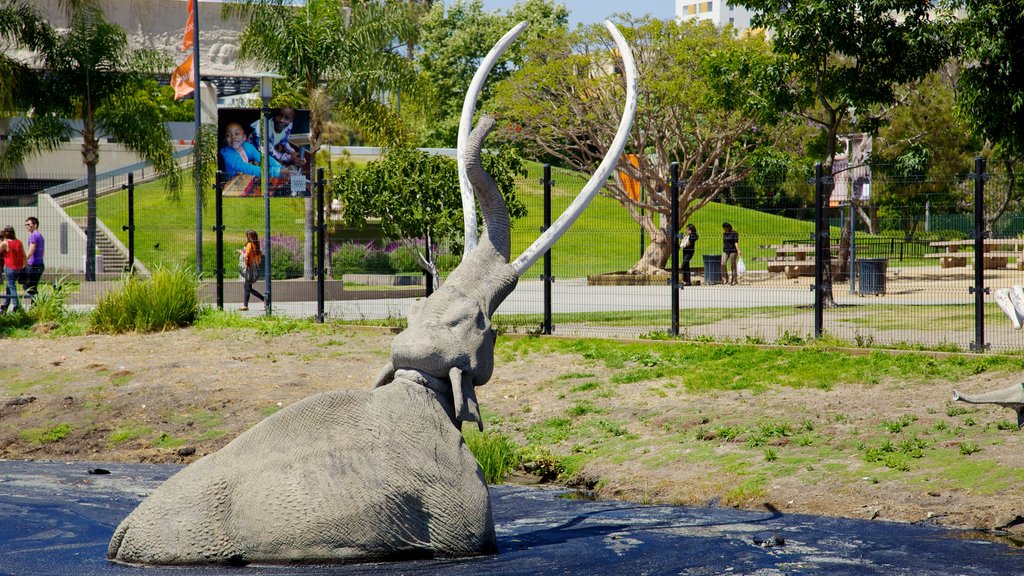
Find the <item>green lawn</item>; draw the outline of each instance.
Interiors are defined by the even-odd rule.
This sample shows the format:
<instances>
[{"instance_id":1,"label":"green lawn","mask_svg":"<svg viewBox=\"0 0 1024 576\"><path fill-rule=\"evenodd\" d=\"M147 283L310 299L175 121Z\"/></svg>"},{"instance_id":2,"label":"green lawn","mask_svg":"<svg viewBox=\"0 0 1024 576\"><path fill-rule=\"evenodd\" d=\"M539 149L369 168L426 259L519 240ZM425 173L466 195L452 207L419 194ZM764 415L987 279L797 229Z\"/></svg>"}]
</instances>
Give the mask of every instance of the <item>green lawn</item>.
<instances>
[{"instance_id":1,"label":"green lawn","mask_svg":"<svg viewBox=\"0 0 1024 576\"><path fill-rule=\"evenodd\" d=\"M195 265L195 190L190 175L184 174L180 201L168 200L162 181L143 183L135 187L135 241L136 259L151 269L158 265L171 266L179 264ZM264 204L262 198L225 198L223 203L225 271L229 275L236 274L237 252L244 244L245 230L253 228L263 237L264 223ZM303 199L273 198L271 213L271 228L273 235L286 234L302 239ZM121 191L99 198L97 202L98 217L116 234L124 245L128 246L128 232L121 229L127 222L127 191ZM203 219L203 255L205 275L212 276L215 263L216 248L214 226L214 196L212 191L208 194ZM82 202L66 209L73 217L86 217L86 204Z\"/></svg>"}]
</instances>

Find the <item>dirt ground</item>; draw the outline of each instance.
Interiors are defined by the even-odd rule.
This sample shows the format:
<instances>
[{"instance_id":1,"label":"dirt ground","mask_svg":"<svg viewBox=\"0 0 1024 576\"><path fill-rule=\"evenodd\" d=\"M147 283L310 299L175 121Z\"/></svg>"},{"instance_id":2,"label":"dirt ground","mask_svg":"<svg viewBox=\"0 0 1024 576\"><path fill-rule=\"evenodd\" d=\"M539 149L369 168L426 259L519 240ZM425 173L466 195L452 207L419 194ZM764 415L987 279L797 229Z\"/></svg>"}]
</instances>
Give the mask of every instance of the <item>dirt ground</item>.
<instances>
[{"instance_id":1,"label":"dirt ground","mask_svg":"<svg viewBox=\"0 0 1024 576\"><path fill-rule=\"evenodd\" d=\"M389 331L338 326L313 334L264 335L252 330L181 330L151 335L48 337L6 341L0 368L0 458L14 460L69 460L188 463L215 451L275 410L323 390L368 388L387 357L392 335ZM701 424L731 415L748 415L751 421L766 416L815 422L816 432L836 437L912 413L923 427L946 417L952 388L976 392L1021 382L1014 374L982 374L968 381L838 387L830 391L782 387L757 395L747 391L707 394L651 394L651 382L623 384L605 406L609 420L624 421L636 439L622 455L593 457L577 479L603 497L652 503L715 504L774 508L784 512L934 523L958 527L1015 529L1024 519L1024 482L992 486L981 479L951 488L943 481L941 468L911 482L882 478L850 478L859 462L833 462L829 467L808 465L745 497L714 458L728 458L733 449L727 442L717 447L711 459L687 458L688 444L673 444L673 434L689 434ZM593 361L569 354L504 354L500 342L494 377L477 392L485 414L495 421L487 425L524 442L522 430L566 411L574 400L566 395L576 374L596 371ZM1017 472L1015 478L1024 481L1024 453L1019 448L1020 432L994 429L994 422L1014 418L1008 409L990 408L971 414L991 434L984 444L985 459ZM962 440L951 436L946 445L956 448ZM565 454L576 448L561 446L554 449Z\"/></svg>"}]
</instances>

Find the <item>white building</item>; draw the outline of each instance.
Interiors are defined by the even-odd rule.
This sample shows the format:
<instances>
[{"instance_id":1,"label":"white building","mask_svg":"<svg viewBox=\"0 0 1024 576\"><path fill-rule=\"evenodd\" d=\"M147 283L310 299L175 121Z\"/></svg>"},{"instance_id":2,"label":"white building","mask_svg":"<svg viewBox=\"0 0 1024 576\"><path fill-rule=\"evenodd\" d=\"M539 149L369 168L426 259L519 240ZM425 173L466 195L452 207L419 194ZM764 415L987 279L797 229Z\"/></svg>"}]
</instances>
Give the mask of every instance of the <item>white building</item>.
<instances>
[{"instance_id":1,"label":"white building","mask_svg":"<svg viewBox=\"0 0 1024 576\"><path fill-rule=\"evenodd\" d=\"M749 28L754 12L740 6L734 5L724 0L676 0L676 19L680 21L687 20L709 20L718 27L723 27L730 24L739 32Z\"/></svg>"}]
</instances>

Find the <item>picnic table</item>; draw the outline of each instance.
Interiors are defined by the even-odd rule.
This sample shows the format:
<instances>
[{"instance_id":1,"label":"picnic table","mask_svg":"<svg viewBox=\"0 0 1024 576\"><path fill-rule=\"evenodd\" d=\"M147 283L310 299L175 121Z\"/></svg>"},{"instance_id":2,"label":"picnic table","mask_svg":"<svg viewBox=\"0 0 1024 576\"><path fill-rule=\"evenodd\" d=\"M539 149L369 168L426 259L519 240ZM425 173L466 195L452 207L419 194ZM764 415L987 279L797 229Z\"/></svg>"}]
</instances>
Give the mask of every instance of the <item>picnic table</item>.
<instances>
[{"instance_id":1,"label":"picnic table","mask_svg":"<svg viewBox=\"0 0 1024 576\"><path fill-rule=\"evenodd\" d=\"M815 272L815 246L808 244L780 244L776 245L760 245L759 248L775 251L775 256L754 258L758 260L767 262L767 271L772 272L784 272L787 278L796 278L800 276L813 276ZM838 251L838 245L830 245L830 251L834 256Z\"/></svg>"},{"instance_id":2,"label":"picnic table","mask_svg":"<svg viewBox=\"0 0 1024 576\"><path fill-rule=\"evenodd\" d=\"M1024 244L1024 240L1010 238L1006 239L986 239L982 240L983 248L983 269L999 269L1006 268L1010 258L1017 258L1016 266L1019 270L1024 262L1024 254L1020 251ZM961 240L939 241L929 243L931 247L943 248L942 252L930 253L923 255L927 258L940 258L940 268L947 268L967 266L969 257L972 261L975 255L973 251L967 252L960 252L961 247L973 248L976 240L970 239Z\"/></svg>"}]
</instances>

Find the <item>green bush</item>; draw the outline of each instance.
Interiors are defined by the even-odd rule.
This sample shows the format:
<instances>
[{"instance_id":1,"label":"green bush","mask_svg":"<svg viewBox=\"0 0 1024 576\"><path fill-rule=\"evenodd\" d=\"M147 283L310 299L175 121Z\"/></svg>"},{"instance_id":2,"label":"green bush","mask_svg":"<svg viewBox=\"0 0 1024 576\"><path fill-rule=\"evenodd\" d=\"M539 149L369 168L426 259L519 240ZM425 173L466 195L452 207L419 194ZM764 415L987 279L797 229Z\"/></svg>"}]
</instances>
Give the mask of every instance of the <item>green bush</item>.
<instances>
[{"instance_id":1,"label":"green bush","mask_svg":"<svg viewBox=\"0 0 1024 576\"><path fill-rule=\"evenodd\" d=\"M271 275L273 279L279 280L302 277L304 272L302 246L294 236L279 235L271 237L270 248L270 257Z\"/></svg>"},{"instance_id":2,"label":"green bush","mask_svg":"<svg viewBox=\"0 0 1024 576\"><path fill-rule=\"evenodd\" d=\"M40 283L37 293L29 310L29 316L35 322L54 322L59 323L67 317L67 299L70 294L70 284L62 278L52 283Z\"/></svg>"},{"instance_id":3,"label":"green bush","mask_svg":"<svg viewBox=\"0 0 1024 576\"><path fill-rule=\"evenodd\" d=\"M353 243L343 243L331 254L332 275L336 278L340 278L341 274L350 273L365 272L367 268L367 263L371 249L368 245Z\"/></svg>"},{"instance_id":4,"label":"green bush","mask_svg":"<svg viewBox=\"0 0 1024 576\"><path fill-rule=\"evenodd\" d=\"M200 313L201 305L198 294L198 279L192 271L184 268L167 269L158 268L149 279L142 279L136 276L125 277L120 287L101 296L91 317L91 331L105 333L152 332L188 326L194 322Z\"/></svg>"},{"instance_id":5,"label":"green bush","mask_svg":"<svg viewBox=\"0 0 1024 576\"><path fill-rule=\"evenodd\" d=\"M399 246L390 252L389 258L390 260L390 267L396 272L418 272L422 270L419 264L418 250L416 248L407 246Z\"/></svg>"}]
</instances>

